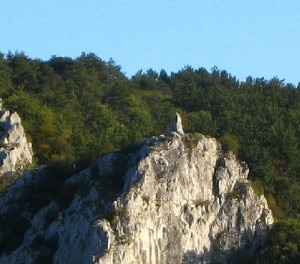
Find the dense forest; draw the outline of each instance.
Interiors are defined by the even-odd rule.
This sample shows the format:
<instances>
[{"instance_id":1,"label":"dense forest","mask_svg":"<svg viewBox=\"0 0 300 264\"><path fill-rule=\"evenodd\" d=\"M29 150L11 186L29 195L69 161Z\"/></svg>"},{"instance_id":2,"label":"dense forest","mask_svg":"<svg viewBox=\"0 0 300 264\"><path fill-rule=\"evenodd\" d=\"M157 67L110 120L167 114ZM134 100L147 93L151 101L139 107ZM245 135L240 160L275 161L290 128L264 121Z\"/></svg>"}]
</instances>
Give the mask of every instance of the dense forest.
<instances>
[{"instance_id":1,"label":"dense forest","mask_svg":"<svg viewBox=\"0 0 300 264\"><path fill-rule=\"evenodd\" d=\"M230 74L215 67L209 71L203 68L196 69L185 67L177 72L169 74L163 70L157 72L150 69L145 72L139 71L129 79L112 59L106 62L92 53L88 54L83 53L76 59L52 56L48 61L30 58L23 53L0 54L0 96L4 102L5 108L19 113L33 147L37 164L47 164L59 160L72 160L84 157L96 157L115 149L119 149L140 141L149 136L168 132L171 117L177 112L181 114L186 132L199 132L220 139L224 147L236 153L240 159L246 161L250 168L250 181L257 192L264 193L278 221L263 253L265 257L272 257L276 263L292 263L300 258L300 176L300 82L297 87L276 78L270 80L249 77L244 81L240 81Z\"/></svg>"}]
</instances>

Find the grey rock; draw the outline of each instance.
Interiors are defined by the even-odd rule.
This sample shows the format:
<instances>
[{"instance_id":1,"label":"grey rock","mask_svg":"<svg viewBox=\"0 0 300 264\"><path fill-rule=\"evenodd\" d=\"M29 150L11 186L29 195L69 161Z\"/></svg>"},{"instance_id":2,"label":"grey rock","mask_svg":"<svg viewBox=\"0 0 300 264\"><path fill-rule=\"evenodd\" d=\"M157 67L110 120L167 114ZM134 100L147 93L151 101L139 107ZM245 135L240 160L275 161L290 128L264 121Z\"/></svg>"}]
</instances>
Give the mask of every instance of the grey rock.
<instances>
[{"instance_id":1,"label":"grey rock","mask_svg":"<svg viewBox=\"0 0 300 264\"><path fill-rule=\"evenodd\" d=\"M171 133L175 133L181 136L185 135L184 134L182 123L182 121L181 117L179 113L176 113L176 114L173 119L172 121L171 128Z\"/></svg>"},{"instance_id":2,"label":"grey rock","mask_svg":"<svg viewBox=\"0 0 300 264\"><path fill-rule=\"evenodd\" d=\"M2 109L2 101L0 101L0 176L13 174L21 171L28 165L32 163L33 156L32 147L31 143L27 141L23 126L22 127L20 116L16 113L9 114L11 113Z\"/></svg>"},{"instance_id":3,"label":"grey rock","mask_svg":"<svg viewBox=\"0 0 300 264\"><path fill-rule=\"evenodd\" d=\"M66 208L60 208L54 200L29 218L30 224L19 247L12 252L0 255L0 263L33 263L42 251L34 248L32 244L39 234L46 242L55 237L56 245L51 256L53 263L91 263L112 264L147 263L155 264L178 263L235 263L238 256L245 254L251 255L263 242L273 221L272 213L264 196L255 193L247 180L248 168L244 162L240 163L232 153L223 153L220 144L216 139L199 135L198 140L185 137L170 137L161 135L148 140L139 150L127 154L115 152L95 161L92 167L82 171L69 178L66 183L80 187ZM13 201L22 200L22 191L27 185L32 186L37 176L42 174L41 170L28 173L21 178L0 197L0 214L6 212ZM110 184L118 181L116 174L123 179L123 189L109 188ZM173 132L184 132L179 120ZM57 215L49 220L49 211L57 211ZM23 212L23 216L30 213Z\"/></svg>"}]
</instances>

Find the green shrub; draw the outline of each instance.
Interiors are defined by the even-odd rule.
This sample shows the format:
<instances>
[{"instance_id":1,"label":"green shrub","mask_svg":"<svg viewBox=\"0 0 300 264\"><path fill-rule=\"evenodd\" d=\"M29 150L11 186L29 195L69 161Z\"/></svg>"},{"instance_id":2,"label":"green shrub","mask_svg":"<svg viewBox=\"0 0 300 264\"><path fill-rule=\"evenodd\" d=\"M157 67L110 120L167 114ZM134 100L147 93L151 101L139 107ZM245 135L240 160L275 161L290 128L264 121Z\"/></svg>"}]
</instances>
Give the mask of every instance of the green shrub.
<instances>
[{"instance_id":1,"label":"green shrub","mask_svg":"<svg viewBox=\"0 0 300 264\"><path fill-rule=\"evenodd\" d=\"M257 179L253 180L249 179L249 182L252 188L256 194L260 195L264 194L264 188L260 180Z\"/></svg>"},{"instance_id":2,"label":"green shrub","mask_svg":"<svg viewBox=\"0 0 300 264\"><path fill-rule=\"evenodd\" d=\"M7 174L0 177L0 193L2 192L8 187L16 180L19 178L20 174L19 173L16 173L12 174Z\"/></svg>"},{"instance_id":3,"label":"green shrub","mask_svg":"<svg viewBox=\"0 0 300 264\"><path fill-rule=\"evenodd\" d=\"M235 135L227 133L225 133L220 139L222 146L222 148L226 151L231 151L236 155L238 155L238 152L240 148L240 144L238 139Z\"/></svg>"},{"instance_id":4,"label":"green shrub","mask_svg":"<svg viewBox=\"0 0 300 264\"><path fill-rule=\"evenodd\" d=\"M209 204L209 201L207 200L197 199L199 200L195 200L194 203L196 207L201 206L201 207L205 206Z\"/></svg>"},{"instance_id":5,"label":"green shrub","mask_svg":"<svg viewBox=\"0 0 300 264\"><path fill-rule=\"evenodd\" d=\"M300 263L300 224L298 220L294 219L287 219L277 222L272 228L270 234L264 246L261 250L256 256L256 259L254 259L253 263L266 263L289 264L296 264Z\"/></svg>"},{"instance_id":6,"label":"green shrub","mask_svg":"<svg viewBox=\"0 0 300 264\"><path fill-rule=\"evenodd\" d=\"M150 197L148 196L142 196L143 201L148 205L149 205Z\"/></svg>"},{"instance_id":7,"label":"green shrub","mask_svg":"<svg viewBox=\"0 0 300 264\"><path fill-rule=\"evenodd\" d=\"M128 216L128 212L126 208L122 207L123 208L116 208L114 212L114 217L123 218Z\"/></svg>"},{"instance_id":8,"label":"green shrub","mask_svg":"<svg viewBox=\"0 0 300 264\"><path fill-rule=\"evenodd\" d=\"M242 194L236 190L234 190L226 194L227 199L235 199L239 201L243 200L242 199Z\"/></svg>"}]
</instances>

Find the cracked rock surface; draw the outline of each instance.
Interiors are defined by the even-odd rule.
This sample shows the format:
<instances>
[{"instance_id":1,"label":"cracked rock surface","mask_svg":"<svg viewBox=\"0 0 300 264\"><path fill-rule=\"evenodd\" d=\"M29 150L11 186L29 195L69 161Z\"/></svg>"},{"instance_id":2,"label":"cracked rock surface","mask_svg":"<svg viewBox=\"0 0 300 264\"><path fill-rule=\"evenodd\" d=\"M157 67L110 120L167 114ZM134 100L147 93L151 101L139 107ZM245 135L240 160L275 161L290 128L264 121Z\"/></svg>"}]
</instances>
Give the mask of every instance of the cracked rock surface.
<instances>
[{"instance_id":1,"label":"cracked rock surface","mask_svg":"<svg viewBox=\"0 0 300 264\"><path fill-rule=\"evenodd\" d=\"M175 134L153 137L138 148L127 151L113 152L93 162L90 168L78 172L65 181L65 188L73 187L70 203L62 205L55 199L34 212L21 212L28 221L28 226L20 243L10 252L0 255L0 263L33 263L41 258L50 259L55 263L80 263L123 264L142 263L146 264L185 263L234 263L245 255L250 256L263 242L273 221L272 214L263 195L255 194L247 179L249 169L245 163L240 161L231 153L225 153L216 139L199 135L190 136L183 133L182 126L177 126ZM33 184L42 174L43 167L23 175L0 199L0 210L2 214L11 210L11 204L18 204L24 194L24 190Z\"/></svg>"},{"instance_id":2,"label":"cracked rock surface","mask_svg":"<svg viewBox=\"0 0 300 264\"><path fill-rule=\"evenodd\" d=\"M0 176L13 174L16 172L22 171L27 165L32 163L33 155L31 143L27 141L23 126L22 127L20 116L16 113L10 113L9 111L5 111L2 107L2 103L0 100Z\"/></svg>"}]
</instances>

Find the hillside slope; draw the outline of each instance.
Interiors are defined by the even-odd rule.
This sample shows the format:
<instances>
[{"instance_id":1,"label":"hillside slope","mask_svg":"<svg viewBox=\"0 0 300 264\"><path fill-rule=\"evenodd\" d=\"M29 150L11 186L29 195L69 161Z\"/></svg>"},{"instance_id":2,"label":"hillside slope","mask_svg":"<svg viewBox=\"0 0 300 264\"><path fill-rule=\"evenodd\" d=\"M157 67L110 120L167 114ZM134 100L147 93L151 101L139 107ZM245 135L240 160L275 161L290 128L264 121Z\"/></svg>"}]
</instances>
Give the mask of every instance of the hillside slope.
<instances>
[{"instance_id":1,"label":"hillside slope","mask_svg":"<svg viewBox=\"0 0 300 264\"><path fill-rule=\"evenodd\" d=\"M25 174L0 196L1 229L0 244L2 249L0 259L0 263L160 263L208 263L215 261L222 263L237 263L250 257L263 242L273 221L272 214L263 195L256 195L247 180L248 168L244 162L239 162L232 153L223 151L220 144L216 139L197 134L192 135L184 134L180 116L176 115L170 134L152 137L139 146L121 151L112 152L93 162L89 168L81 170L76 163L63 168L53 168L41 167Z\"/></svg>"}]
</instances>

